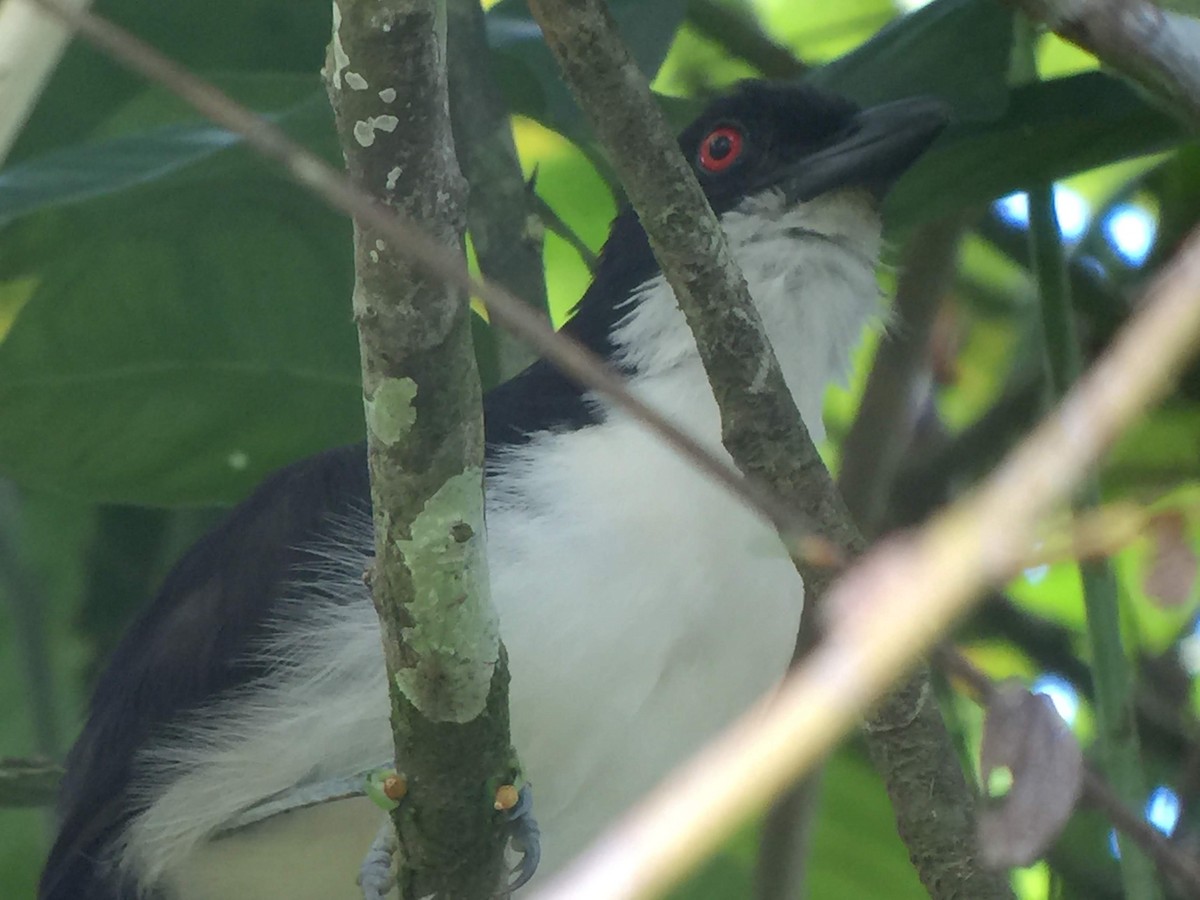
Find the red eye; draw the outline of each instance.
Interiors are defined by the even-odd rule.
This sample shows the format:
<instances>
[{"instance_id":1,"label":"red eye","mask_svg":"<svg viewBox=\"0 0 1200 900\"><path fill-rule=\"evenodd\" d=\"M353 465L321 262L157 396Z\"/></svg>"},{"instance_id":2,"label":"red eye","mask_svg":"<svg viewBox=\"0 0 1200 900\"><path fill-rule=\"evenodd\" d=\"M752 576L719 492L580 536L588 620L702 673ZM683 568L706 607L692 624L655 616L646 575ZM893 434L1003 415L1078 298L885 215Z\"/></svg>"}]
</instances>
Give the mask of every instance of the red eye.
<instances>
[{"instance_id":1,"label":"red eye","mask_svg":"<svg viewBox=\"0 0 1200 900\"><path fill-rule=\"evenodd\" d=\"M743 137L741 131L731 126L722 126L713 130L701 141L698 158L701 167L708 172L716 173L726 170L740 157L743 147Z\"/></svg>"}]
</instances>

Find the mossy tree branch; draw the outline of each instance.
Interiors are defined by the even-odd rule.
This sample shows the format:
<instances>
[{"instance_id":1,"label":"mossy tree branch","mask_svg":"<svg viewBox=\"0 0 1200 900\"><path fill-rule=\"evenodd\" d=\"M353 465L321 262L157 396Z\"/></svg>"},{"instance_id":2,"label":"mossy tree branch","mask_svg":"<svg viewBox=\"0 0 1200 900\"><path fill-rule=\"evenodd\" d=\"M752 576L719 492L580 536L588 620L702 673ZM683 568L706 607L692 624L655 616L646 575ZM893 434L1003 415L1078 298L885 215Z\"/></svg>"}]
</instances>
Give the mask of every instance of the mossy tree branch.
<instances>
[{"instance_id":1,"label":"mossy tree branch","mask_svg":"<svg viewBox=\"0 0 1200 900\"><path fill-rule=\"evenodd\" d=\"M487 787L512 778L507 709L507 669L488 592L483 521L483 437L480 387L474 361L467 294L417 270L377 228L356 217L354 315L359 331L377 556L369 580L382 625L398 770L408 781L408 795L393 814L401 849L401 896L491 897L501 882L503 840ZM442 244L461 254L465 187L455 157L448 112L445 6L435 0L337 0L325 76L350 177L383 204L418 222Z\"/></svg>"}]
</instances>

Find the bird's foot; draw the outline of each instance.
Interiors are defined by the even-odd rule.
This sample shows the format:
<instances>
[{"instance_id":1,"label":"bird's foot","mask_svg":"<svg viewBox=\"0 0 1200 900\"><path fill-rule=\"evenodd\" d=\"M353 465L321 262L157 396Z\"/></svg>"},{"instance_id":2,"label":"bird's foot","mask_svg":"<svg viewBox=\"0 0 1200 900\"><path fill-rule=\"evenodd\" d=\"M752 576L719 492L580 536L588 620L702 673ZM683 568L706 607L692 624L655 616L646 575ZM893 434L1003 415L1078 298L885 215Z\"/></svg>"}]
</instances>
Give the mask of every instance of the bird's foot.
<instances>
[{"instance_id":1,"label":"bird's foot","mask_svg":"<svg viewBox=\"0 0 1200 900\"><path fill-rule=\"evenodd\" d=\"M520 860L512 869L510 874L515 876L499 896L507 896L527 884L536 872L541 857L540 830L533 815L533 801L531 787L527 784L517 792L516 802L509 804L502 803L498 795L497 801L499 808L505 809L510 845L520 856Z\"/></svg>"}]
</instances>

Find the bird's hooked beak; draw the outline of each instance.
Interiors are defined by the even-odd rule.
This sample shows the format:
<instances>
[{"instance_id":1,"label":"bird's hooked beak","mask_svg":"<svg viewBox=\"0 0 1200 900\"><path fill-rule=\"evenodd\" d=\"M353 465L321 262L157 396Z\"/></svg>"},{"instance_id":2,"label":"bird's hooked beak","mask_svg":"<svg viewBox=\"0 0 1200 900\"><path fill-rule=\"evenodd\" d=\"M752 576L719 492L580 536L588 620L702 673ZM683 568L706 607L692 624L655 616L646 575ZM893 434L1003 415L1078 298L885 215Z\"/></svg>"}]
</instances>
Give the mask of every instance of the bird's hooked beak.
<instances>
[{"instance_id":1,"label":"bird's hooked beak","mask_svg":"<svg viewBox=\"0 0 1200 900\"><path fill-rule=\"evenodd\" d=\"M830 145L801 159L781 173L776 183L784 192L790 203L806 202L827 191L840 188L861 187L869 190L880 200L896 181L928 147L946 126L951 113L947 105L933 98L919 97L901 100L863 110L856 115L846 130Z\"/></svg>"}]
</instances>

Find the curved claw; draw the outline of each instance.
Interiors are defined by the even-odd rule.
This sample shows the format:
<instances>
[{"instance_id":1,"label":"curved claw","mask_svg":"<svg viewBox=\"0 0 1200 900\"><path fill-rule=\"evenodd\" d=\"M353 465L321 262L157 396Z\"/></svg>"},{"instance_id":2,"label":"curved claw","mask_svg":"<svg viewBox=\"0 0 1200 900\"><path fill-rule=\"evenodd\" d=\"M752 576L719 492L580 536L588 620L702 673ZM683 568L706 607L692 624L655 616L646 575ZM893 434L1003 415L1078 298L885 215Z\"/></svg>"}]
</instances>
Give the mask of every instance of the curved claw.
<instances>
[{"instance_id":1,"label":"curved claw","mask_svg":"<svg viewBox=\"0 0 1200 900\"><path fill-rule=\"evenodd\" d=\"M536 872L541 857L540 830L532 813L533 807L532 790L528 784L520 789L517 802L507 813L510 845L521 855L521 859L511 872L515 877L502 892L501 896L507 896L527 884Z\"/></svg>"}]
</instances>

